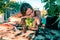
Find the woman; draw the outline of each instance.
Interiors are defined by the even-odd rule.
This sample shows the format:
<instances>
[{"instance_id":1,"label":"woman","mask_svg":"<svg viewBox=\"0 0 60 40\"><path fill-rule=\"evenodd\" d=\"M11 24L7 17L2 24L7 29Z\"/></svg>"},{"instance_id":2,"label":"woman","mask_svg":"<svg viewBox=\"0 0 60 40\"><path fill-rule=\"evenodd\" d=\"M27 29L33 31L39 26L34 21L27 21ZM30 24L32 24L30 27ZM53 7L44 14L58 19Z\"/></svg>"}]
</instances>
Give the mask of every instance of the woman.
<instances>
[{"instance_id":1,"label":"woman","mask_svg":"<svg viewBox=\"0 0 60 40\"><path fill-rule=\"evenodd\" d=\"M34 15L34 11L31 5L27 3L22 3L21 8L20 9L21 13L16 14L8 18L10 19L7 21L11 21L8 23L16 25L17 24L21 25L22 21L20 20L23 18L33 17ZM40 25L38 24L40 24L40 19L37 17L35 17L34 20L38 22L36 24ZM36 30L34 28L31 30ZM39 21L37 21L38 19Z\"/></svg>"},{"instance_id":2,"label":"woman","mask_svg":"<svg viewBox=\"0 0 60 40\"><path fill-rule=\"evenodd\" d=\"M33 8L32 8L30 4L26 3L22 3L21 7L21 11L20 9L21 13L13 15L14 16L9 17L9 21L8 19L9 23L17 25L16 24L22 25L20 24L23 24L22 19L25 18L33 18L34 20L33 25L34 23L36 27L32 26L31 28L28 28L32 30L37 30L38 28L39 23L40 24L39 20L40 22L39 18L35 17L34 16ZM26 33L28 35L31 33ZM30 32L32 31L26 30ZM32 33L34 33L33 31ZM15 19L15 20L14 21L14 19ZM11 23L12 22L14 23Z\"/></svg>"},{"instance_id":3,"label":"woman","mask_svg":"<svg viewBox=\"0 0 60 40\"><path fill-rule=\"evenodd\" d=\"M25 16L29 16L33 11L33 9L30 4L26 3L22 3L20 10L21 12L10 17L9 16L8 22L11 22L9 23L14 24L15 23L16 25L16 21L18 25L19 24L21 23L21 19L25 17ZM14 23L11 23L12 22Z\"/></svg>"}]
</instances>

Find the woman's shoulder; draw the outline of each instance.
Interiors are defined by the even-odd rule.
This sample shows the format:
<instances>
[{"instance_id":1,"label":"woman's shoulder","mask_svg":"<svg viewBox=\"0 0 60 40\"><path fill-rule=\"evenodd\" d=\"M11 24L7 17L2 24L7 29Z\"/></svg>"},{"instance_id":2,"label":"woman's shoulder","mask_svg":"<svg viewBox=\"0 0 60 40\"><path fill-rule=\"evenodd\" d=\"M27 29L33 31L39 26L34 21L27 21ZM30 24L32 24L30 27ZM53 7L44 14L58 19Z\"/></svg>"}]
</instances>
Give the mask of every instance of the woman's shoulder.
<instances>
[{"instance_id":1,"label":"woman's shoulder","mask_svg":"<svg viewBox=\"0 0 60 40\"><path fill-rule=\"evenodd\" d=\"M20 13L16 13L18 14L15 14L9 17L18 17L18 18L22 16L22 14Z\"/></svg>"}]
</instances>

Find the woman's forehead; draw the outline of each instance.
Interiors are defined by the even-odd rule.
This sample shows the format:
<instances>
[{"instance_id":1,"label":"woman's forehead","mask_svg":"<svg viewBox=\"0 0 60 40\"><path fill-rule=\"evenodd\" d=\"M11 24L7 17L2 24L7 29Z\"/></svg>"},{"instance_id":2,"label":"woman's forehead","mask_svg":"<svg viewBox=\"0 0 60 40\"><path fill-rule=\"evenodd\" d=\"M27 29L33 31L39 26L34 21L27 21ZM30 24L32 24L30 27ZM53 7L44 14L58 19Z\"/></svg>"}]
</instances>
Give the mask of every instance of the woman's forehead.
<instances>
[{"instance_id":1,"label":"woman's forehead","mask_svg":"<svg viewBox=\"0 0 60 40\"><path fill-rule=\"evenodd\" d=\"M31 11L32 13L32 9L30 8L28 8L27 11L30 12Z\"/></svg>"}]
</instances>

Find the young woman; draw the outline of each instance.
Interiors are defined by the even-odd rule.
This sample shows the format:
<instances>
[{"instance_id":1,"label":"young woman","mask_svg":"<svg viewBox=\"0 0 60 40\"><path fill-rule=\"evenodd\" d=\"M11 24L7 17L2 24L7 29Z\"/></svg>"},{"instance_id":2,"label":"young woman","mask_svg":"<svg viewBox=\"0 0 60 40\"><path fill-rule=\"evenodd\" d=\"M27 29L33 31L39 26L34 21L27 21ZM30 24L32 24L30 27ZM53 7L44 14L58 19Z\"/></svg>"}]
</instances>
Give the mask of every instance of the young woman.
<instances>
[{"instance_id":1,"label":"young woman","mask_svg":"<svg viewBox=\"0 0 60 40\"><path fill-rule=\"evenodd\" d=\"M10 24L16 25L17 24L21 25L21 24L25 24L24 23L22 19L24 18L28 19L26 18L30 18L34 19L33 23L34 25L30 27L28 27L28 29L26 33L25 34L25 35L27 38L26 34L29 36L30 33L36 33L33 31L34 32L28 30L37 30L38 28L39 23L40 25L40 19L38 17L34 17L34 11L31 5L27 3L22 3L21 7L21 11L20 9L21 13L13 15L14 16L9 17L9 20L8 20ZM22 25L22 26L23 26L24 25ZM28 34L28 32L29 32L29 33ZM23 34L22 33L22 35L23 35Z\"/></svg>"},{"instance_id":2,"label":"young woman","mask_svg":"<svg viewBox=\"0 0 60 40\"><path fill-rule=\"evenodd\" d=\"M8 22L12 24L17 24L15 23L20 24L21 23L21 19L25 17L25 16L29 16L33 11L33 9L30 4L26 3L22 3L20 10L21 12L17 14L13 15L10 17L9 16Z\"/></svg>"}]
</instances>

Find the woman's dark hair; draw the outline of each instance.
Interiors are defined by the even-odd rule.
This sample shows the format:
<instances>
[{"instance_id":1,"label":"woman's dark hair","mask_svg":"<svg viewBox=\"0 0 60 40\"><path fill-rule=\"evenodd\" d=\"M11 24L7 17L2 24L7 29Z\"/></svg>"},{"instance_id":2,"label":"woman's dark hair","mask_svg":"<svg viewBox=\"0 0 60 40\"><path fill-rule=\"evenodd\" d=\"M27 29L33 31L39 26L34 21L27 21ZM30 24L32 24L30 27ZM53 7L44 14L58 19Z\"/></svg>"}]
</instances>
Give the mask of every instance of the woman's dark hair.
<instances>
[{"instance_id":1,"label":"woman's dark hair","mask_svg":"<svg viewBox=\"0 0 60 40\"><path fill-rule=\"evenodd\" d=\"M25 14L26 16L26 12L28 8L32 9L33 10L32 6L30 4L26 3L22 3L20 10L24 17Z\"/></svg>"}]
</instances>

